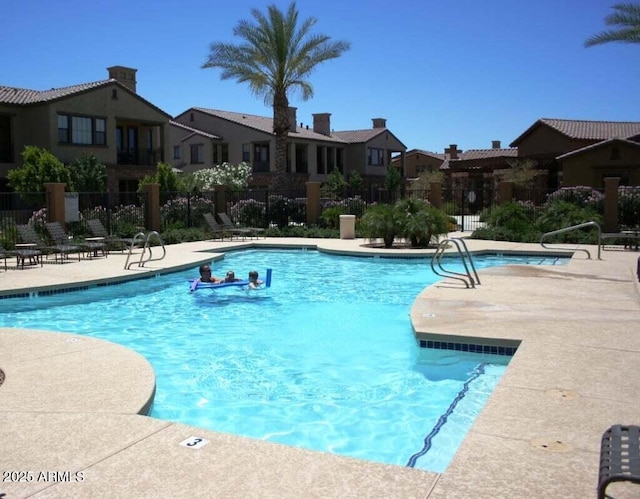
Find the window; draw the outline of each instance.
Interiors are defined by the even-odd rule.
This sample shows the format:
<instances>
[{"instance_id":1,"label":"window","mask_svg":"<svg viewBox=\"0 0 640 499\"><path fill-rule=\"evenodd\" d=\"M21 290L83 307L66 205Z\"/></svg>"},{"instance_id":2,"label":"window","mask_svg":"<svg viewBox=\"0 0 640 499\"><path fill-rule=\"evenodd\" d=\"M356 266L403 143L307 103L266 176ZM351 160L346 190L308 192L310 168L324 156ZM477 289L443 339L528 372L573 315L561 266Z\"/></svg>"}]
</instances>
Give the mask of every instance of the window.
<instances>
[{"instance_id":1,"label":"window","mask_svg":"<svg viewBox=\"0 0 640 499\"><path fill-rule=\"evenodd\" d=\"M248 163L250 162L250 144L246 143L242 145L242 161Z\"/></svg>"},{"instance_id":2,"label":"window","mask_svg":"<svg viewBox=\"0 0 640 499\"><path fill-rule=\"evenodd\" d=\"M174 146L173 149L173 159L177 159L176 160L180 159L181 147L182 146Z\"/></svg>"},{"instance_id":3,"label":"window","mask_svg":"<svg viewBox=\"0 0 640 499\"><path fill-rule=\"evenodd\" d=\"M225 163L229 162L229 148L228 144L222 144L221 147L221 160L224 164Z\"/></svg>"},{"instance_id":4,"label":"window","mask_svg":"<svg viewBox=\"0 0 640 499\"><path fill-rule=\"evenodd\" d=\"M68 116L64 115L58 115L58 141L61 143L66 143L70 142L69 135L69 127Z\"/></svg>"},{"instance_id":5,"label":"window","mask_svg":"<svg viewBox=\"0 0 640 499\"><path fill-rule=\"evenodd\" d=\"M384 166L384 150L377 148L368 148L368 159L367 164L373 166Z\"/></svg>"},{"instance_id":6,"label":"window","mask_svg":"<svg viewBox=\"0 0 640 499\"><path fill-rule=\"evenodd\" d=\"M254 172L269 172L270 153L268 144L254 144L254 150L253 161L252 163Z\"/></svg>"},{"instance_id":7,"label":"window","mask_svg":"<svg viewBox=\"0 0 640 499\"><path fill-rule=\"evenodd\" d=\"M203 161L202 150L202 144L194 144L196 145L191 145L190 149L191 155L191 164L201 164L205 161Z\"/></svg>"},{"instance_id":8,"label":"window","mask_svg":"<svg viewBox=\"0 0 640 499\"><path fill-rule=\"evenodd\" d=\"M65 115L62 114L58 116L58 139L59 143L77 144L84 145L106 145L106 120L102 118L97 118L77 116Z\"/></svg>"}]
</instances>

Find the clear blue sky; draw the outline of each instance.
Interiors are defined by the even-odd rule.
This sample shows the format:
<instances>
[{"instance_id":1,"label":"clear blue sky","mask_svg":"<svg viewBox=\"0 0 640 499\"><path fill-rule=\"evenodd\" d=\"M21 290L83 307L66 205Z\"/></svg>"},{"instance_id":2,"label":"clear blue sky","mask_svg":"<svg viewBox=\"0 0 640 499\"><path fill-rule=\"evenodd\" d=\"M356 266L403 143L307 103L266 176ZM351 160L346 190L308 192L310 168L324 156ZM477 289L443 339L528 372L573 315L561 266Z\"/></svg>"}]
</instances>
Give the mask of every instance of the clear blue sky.
<instances>
[{"instance_id":1,"label":"clear blue sky","mask_svg":"<svg viewBox=\"0 0 640 499\"><path fill-rule=\"evenodd\" d=\"M605 28L604 19L616 0L404 0L390 1L298 0L300 18L317 17L315 32L351 42L351 49L339 59L326 62L310 76L316 96L306 102L293 94L289 102L298 109L298 122L312 125L312 113L330 112L333 130L370 129L374 117L387 118L387 127L410 149L415 148L441 152L452 142L464 150L491 147L491 140L500 140L504 148L539 118L640 121L640 45L612 43L584 49L583 40ZM269 116L273 112L244 85L219 79L219 70L202 69L211 41L235 41L231 31L240 19L249 19L252 7L263 9L271 2L285 9L289 1L222 0L3 0L0 36L0 85L41 90L106 79L108 66L121 65L137 68L138 94L173 116L195 106Z\"/></svg>"}]
</instances>

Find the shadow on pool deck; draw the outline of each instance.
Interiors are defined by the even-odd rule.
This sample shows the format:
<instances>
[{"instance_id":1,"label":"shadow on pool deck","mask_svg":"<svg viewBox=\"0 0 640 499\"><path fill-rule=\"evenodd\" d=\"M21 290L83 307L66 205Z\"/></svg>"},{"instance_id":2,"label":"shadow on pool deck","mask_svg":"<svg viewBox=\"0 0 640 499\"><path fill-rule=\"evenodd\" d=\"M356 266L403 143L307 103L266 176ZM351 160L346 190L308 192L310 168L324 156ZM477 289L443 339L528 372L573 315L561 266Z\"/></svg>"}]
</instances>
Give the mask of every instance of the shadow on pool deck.
<instances>
[{"instance_id":1,"label":"shadow on pool deck","mask_svg":"<svg viewBox=\"0 0 640 499\"><path fill-rule=\"evenodd\" d=\"M0 461L3 470L32 472L24 480L0 483L0 491L9 497L159 497L415 497L434 498L593 497L596 491L601 433L613 423L637 424L640 412L640 389L637 368L640 363L640 293L635 274L637 254L631 251L607 251L600 262L577 254L567 266L494 268L481 271L482 286L469 290L454 282L441 282L422 291L410 311L416 335L446 335L473 340L484 338L521 342L515 357L445 473L439 474L373 463L214 432L135 414L143 410L156 383L148 361L119 345L77 335L0 329L0 367L7 377L0 389ZM167 247L167 257L144 268L124 271L125 255L114 253L103 259L0 272L0 294L117 279L163 272L173 268L194 268L234 247L304 245L330 252L381 254L385 251L360 247L363 241L270 239L243 243L198 242ZM515 244L468 240L471 251L484 250L545 252L539 245ZM618 485L607 490L615 497L638 497L640 486ZM206 439L205 445L192 445L196 438ZM405 250L391 250L395 257Z\"/></svg>"}]
</instances>

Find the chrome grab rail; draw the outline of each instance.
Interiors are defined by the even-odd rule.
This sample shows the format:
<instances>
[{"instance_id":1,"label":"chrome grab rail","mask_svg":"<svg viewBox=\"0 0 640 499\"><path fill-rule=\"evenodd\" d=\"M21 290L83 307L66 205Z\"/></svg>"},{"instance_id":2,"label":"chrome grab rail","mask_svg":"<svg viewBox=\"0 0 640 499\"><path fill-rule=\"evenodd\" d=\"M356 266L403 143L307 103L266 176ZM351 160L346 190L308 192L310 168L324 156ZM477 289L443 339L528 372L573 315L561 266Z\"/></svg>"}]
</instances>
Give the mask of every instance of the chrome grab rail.
<instances>
[{"instance_id":1,"label":"chrome grab rail","mask_svg":"<svg viewBox=\"0 0 640 499\"><path fill-rule=\"evenodd\" d=\"M431 268L434 273L441 277L450 278L460 280L465 283L466 288L475 288L475 285L481 283L472 258L465 241L460 238L447 238L440 242L431 260ZM456 247L457 251L466 273L457 272L445 269L442 265L442 256L449 243L453 243ZM472 276L469 268L470 266L474 275ZM439 269L436 269L436 262ZM469 265L466 263L468 258Z\"/></svg>"},{"instance_id":2,"label":"chrome grab rail","mask_svg":"<svg viewBox=\"0 0 640 499\"><path fill-rule=\"evenodd\" d=\"M548 249L561 249L559 248L550 248L544 245L544 240L545 238L580 229L591 227L596 227L598 234L598 248L597 259L601 261L601 250L602 232L600 224L594 220L587 222L545 233L541 236L540 243L543 248ZM582 248L564 248L573 251L584 251L587 255L588 259L592 259L589 250Z\"/></svg>"},{"instance_id":3,"label":"chrome grab rail","mask_svg":"<svg viewBox=\"0 0 640 499\"><path fill-rule=\"evenodd\" d=\"M146 235L142 232L137 233L134 237L129 248L129 253L126 260L124 268L127 270L136 263L134 262L129 263L129 259L133 253L133 249L144 242L138 263L138 267L143 267L148 262L162 260L166 255L166 249L162 239L157 231L152 231ZM161 244L163 254L158 258L153 258L152 251L152 246L149 244L153 237ZM148 257L144 257L148 254Z\"/></svg>"}]
</instances>

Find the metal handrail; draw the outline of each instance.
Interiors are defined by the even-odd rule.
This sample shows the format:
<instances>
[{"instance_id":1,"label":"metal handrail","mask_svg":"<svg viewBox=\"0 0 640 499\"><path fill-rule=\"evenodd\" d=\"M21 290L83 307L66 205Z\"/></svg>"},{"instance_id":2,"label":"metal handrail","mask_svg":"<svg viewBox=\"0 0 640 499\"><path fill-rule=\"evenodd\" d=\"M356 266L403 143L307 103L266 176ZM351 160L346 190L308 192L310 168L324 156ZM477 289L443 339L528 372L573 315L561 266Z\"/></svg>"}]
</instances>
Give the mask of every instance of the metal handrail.
<instances>
[{"instance_id":1,"label":"metal handrail","mask_svg":"<svg viewBox=\"0 0 640 499\"><path fill-rule=\"evenodd\" d=\"M545 233L541 236L540 243L543 248L548 249L563 249L561 248L550 248L544 245L544 240L545 238L589 227L596 227L598 234L598 248L597 259L601 261L601 248L602 232L600 224L596 221L587 222ZM563 248L574 251L584 251L587 255L588 259L592 259L589 250L582 248Z\"/></svg>"},{"instance_id":2,"label":"metal handrail","mask_svg":"<svg viewBox=\"0 0 640 499\"><path fill-rule=\"evenodd\" d=\"M460 280L465 283L466 288L475 288L475 284L480 284L480 280L478 275L470 253L466 244L462 238L447 238L440 242L431 260L431 268L434 273L441 277L450 278ZM447 247L448 243L454 243L466 273L457 272L445 269L442 265L442 257ZM467 258L475 277L472 276L467 263ZM437 262L439 272L435 265ZM464 250L461 250L461 245Z\"/></svg>"},{"instance_id":3,"label":"metal handrail","mask_svg":"<svg viewBox=\"0 0 640 499\"><path fill-rule=\"evenodd\" d=\"M162 260L166 255L166 249L162 239L157 231L152 231L145 235L143 232L137 233L132 240L127 257L124 268L128 270L135 262L128 263L133 253L133 249L144 243L144 245L140 254L140 258L137 263L139 267L144 267L145 264L151 261L155 261ZM158 258L153 258L152 249L150 243L153 238L157 239L162 248L163 254Z\"/></svg>"}]
</instances>

